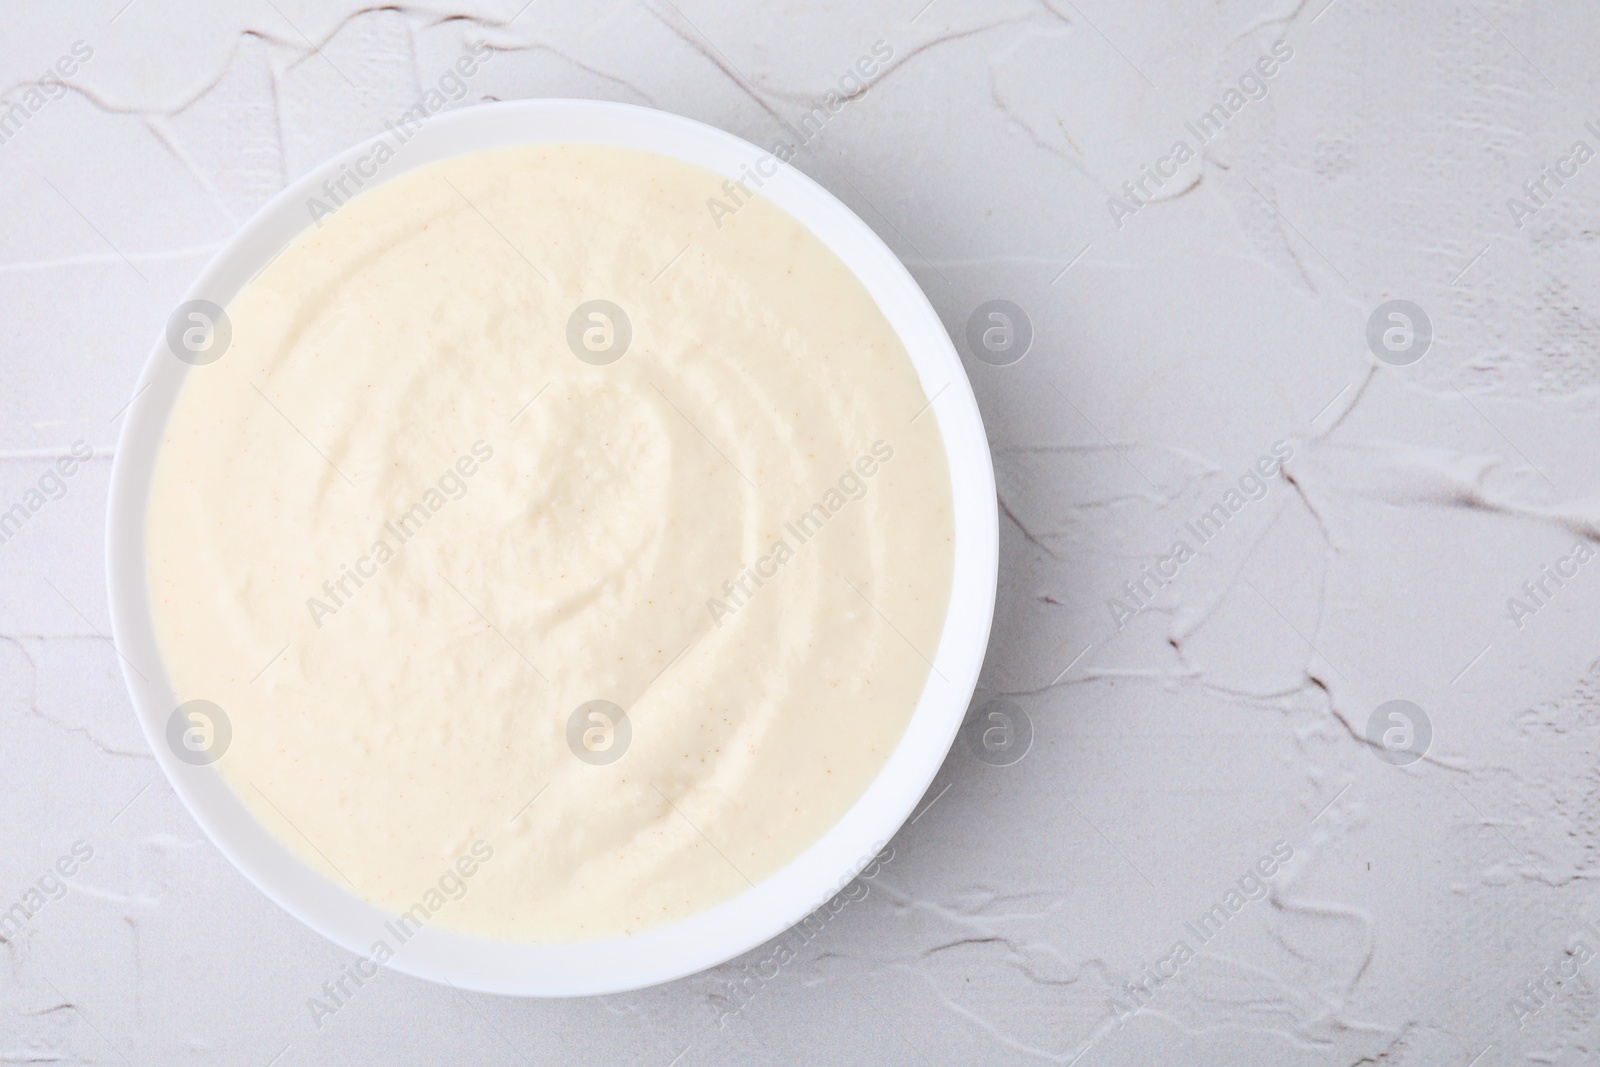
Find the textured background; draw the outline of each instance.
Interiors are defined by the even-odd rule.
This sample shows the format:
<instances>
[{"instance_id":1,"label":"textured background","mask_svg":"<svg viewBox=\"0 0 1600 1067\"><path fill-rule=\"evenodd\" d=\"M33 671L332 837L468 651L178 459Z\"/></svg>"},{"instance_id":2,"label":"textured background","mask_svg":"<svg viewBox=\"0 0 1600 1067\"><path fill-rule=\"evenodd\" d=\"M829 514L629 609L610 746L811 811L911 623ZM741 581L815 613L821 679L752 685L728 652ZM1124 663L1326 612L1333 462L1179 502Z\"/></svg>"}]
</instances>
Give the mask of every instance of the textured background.
<instances>
[{"instance_id":1,"label":"textured background","mask_svg":"<svg viewBox=\"0 0 1600 1067\"><path fill-rule=\"evenodd\" d=\"M277 1064L1216 1064L1591 1064L1599 1046L1597 877L1600 561L1532 600L1521 589L1600 534L1595 286L1600 160L1577 165L1574 143L1600 150L1594 5L1490 0L1166 3L1141 11L1107 0L910 0L759 5L709 0L520 0L363 9L331 0L50 4L0 3L0 95L15 103L79 40L94 56L0 147L0 510L25 501L53 459L81 440L96 456L0 547L0 909L82 840L94 856L2 951L0 1063ZM478 39L497 50L464 99L589 96L674 110L771 147L880 40L895 58L794 160L870 223L911 268L963 349L994 448L1002 514L1001 592L980 700L1011 699L1018 744L999 766L960 742L864 899L850 904L774 976L773 947L671 986L586 1001L530 1002L468 994L387 973L318 1029L305 1002L351 958L277 910L213 850L166 785L137 730L110 642L101 558L106 485L122 406L169 311L200 267L264 200L316 162L381 128ZM996 297L1022 307L1036 335L1024 360L996 368L964 350L969 316ZM1436 333L1419 362L1380 364L1368 343L1368 318L1394 298L1420 305ZM1203 547L1185 531L1281 441L1294 458ZM1280 39L1294 52L1204 146L1185 125L1220 102ZM1109 604L1181 539L1196 551L1137 616ZM1110 201L1184 139L1196 153L1170 178L1114 211ZM1392 752L1368 739L1374 709L1394 698L1413 701L1412 726L1386 718ZM1249 873L1275 846L1293 858L1258 884ZM1221 903L1220 930L1203 942L1187 924ZM760 992L729 1019L734 981ZM1548 165L1572 176L1533 190Z\"/></svg>"}]
</instances>

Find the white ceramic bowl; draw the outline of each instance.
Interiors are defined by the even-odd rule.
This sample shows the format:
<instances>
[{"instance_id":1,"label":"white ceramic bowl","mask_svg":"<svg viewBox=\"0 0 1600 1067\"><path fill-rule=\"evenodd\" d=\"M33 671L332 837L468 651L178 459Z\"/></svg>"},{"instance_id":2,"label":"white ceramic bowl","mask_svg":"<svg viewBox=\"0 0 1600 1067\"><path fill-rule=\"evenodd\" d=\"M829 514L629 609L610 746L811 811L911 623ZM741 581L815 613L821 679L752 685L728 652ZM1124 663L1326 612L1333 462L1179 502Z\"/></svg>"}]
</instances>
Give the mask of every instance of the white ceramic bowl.
<instances>
[{"instance_id":1,"label":"white ceramic bowl","mask_svg":"<svg viewBox=\"0 0 1600 1067\"><path fill-rule=\"evenodd\" d=\"M767 942L835 895L898 830L928 787L960 728L985 653L997 588L998 526L991 458L978 409L959 357L928 299L891 251L855 214L807 176L773 159L777 172L760 191L807 226L847 264L865 285L909 352L945 442L952 484L955 527L954 574L949 608L929 679L904 736L860 800L825 835L779 871L723 904L683 920L625 937L570 943L498 942L425 927L387 965L418 977L487 992L539 996L598 995L664 982L719 964ZM149 486L168 415L191 367L175 357L159 338L138 383L118 444L111 482L107 534L107 563L112 624L135 707L150 746L177 793L222 853L278 905L329 939L359 955L369 955L392 916L310 869L255 820L213 767L180 762L165 742L166 723L177 703L161 662L149 608L145 560L145 523ZM585 142L621 145L675 157L732 177L771 155L732 135L682 117L629 105L579 100L544 100L479 106L436 116L403 146L369 186L435 160L494 147L541 142ZM208 265L185 296L225 305L311 221L306 202L345 167L368 155L388 133L349 150L299 179L261 209Z\"/></svg>"}]
</instances>

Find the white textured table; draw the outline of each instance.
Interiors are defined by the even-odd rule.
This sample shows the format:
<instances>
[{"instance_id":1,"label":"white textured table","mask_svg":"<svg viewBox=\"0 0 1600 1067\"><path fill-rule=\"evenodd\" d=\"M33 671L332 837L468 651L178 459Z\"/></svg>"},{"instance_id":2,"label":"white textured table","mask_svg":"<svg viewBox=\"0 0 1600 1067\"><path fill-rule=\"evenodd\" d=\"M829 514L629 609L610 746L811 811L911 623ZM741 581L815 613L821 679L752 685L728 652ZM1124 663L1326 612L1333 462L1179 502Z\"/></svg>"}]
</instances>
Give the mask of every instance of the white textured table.
<instances>
[{"instance_id":1,"label":"white textured table","mask_svg":"<svg viewBox=\"0 0 1600 1067\"><path fill-rule=\"evenodd\" d=\"M0 1063L298 1064L1266 1064L1588 1064L1598 1048L1600 789L1600 561L1598 252L1600 8L1475 0L1134 6L1094 0L749 5L705 0L438 2L381 11L309 0L116 0L86 5L0 4L0 506L0 925L13 913L0 976ZM780 968L778 946L662 989L591 1000L540 1003L467 994L386 973L317 1026L307 1003L350 959L271 905L216 853L166 786L137 730L110 642L101 558L106 484L121 410L166 315L205 260L285 182L409 108L478 40L495 54L455 102L570 95L644 103L712 123L768 147L801 140L794 162L855 208L912 269L963 349L994 447L1002 510L1002 587L980 700L1011 699L1032 726L1031 747L984 760L960 741L887 865ZM969 317L990 299L1020 306L1034 336L1022 361L997 367L967 349ZM863 94L849 72L876 48L893 54Z\"/></svg>"}]
</instances>

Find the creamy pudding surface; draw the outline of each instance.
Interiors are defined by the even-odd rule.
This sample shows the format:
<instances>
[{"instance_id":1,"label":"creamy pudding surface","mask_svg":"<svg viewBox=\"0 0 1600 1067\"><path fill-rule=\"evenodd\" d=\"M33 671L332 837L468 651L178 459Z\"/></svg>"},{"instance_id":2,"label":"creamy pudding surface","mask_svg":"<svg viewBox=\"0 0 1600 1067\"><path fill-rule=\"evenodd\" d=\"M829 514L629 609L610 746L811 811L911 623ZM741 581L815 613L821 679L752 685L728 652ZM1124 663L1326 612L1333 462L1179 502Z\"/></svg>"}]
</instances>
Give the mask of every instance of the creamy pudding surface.
<instances>
[{"instance_id":1,"label":"creamy pudding surface","mask_svg":"<svg viewBox=\"0 0 1600 1067\"><path fill-rule=\"evenodd\" d=\"M904 348L858 278L794 217L697 166L628 148L565 143L493 150L422 167L359 194L300 236L227 306L232 338L220 359L189 371L166 429L149 499L146 563L156 632L177 701L211 701L227 719L215 766L261 822L310 866L396 916L414 908L468 852L482 861L427 919L441 928L504 940L575 940L623 935L700 912L761 881L815 842L859 798L900 740L929 676L948 606L953 560L950 476L936 419Z\"/></svg>"}]
</instances>

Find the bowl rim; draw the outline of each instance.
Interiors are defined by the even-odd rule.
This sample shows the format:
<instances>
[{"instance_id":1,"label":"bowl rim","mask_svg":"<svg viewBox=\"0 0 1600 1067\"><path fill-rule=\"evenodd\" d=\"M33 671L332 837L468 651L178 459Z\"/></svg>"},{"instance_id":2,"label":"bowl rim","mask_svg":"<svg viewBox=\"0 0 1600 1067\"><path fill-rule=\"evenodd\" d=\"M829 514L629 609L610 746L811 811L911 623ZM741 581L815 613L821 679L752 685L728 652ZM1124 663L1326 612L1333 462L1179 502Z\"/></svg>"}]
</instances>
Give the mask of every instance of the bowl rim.
<instances>
[{"instance_id":1,"label":"bowl rim","mask_svg":"<svg viewBox=\"0 0 1600 1067\"><path fill-rule=\"evenodd\" d=\"M434 116L402 143L393 127L339 153L288 184L228 239L187 290L183 302L204 298L225 307L291 240L314 224L308 202L348 168L370 163L379 143L389 144L393 159L362 185L362 191L437 160L480 150L535 143L586 142L637 148L690 162L731 178L763 174L760 191L824 242L860 278L909 353L941 433L950 470L955 544L950 601L931 670L904 734L860 798L820 838L774 873L723 903L682 919L619 937L573 942L523 942L486 939L428 926L391 945L393 914L368 903L305 864L252 816L214 767L181 762L165 744L166 723L176 703L156 642L145 570L145 522L150 482L172 405L187 375L205 371L173 357L164 335L156 339L136 385L114 454L106 522L106 567L113 636L137 716L155 758L186 808L227 859L273 902L319 934L361 957L375 958L380 940L394 953L382 965L428 980L496 994L550 997L610 994L667 982L734 959L792 928L846 887L903 825L938 773L965 718L987 648L998 578L998 513L991 456L977 403L960 357L927 297L898 258L860 218L821 185L775 155L722 130L675 114L627 104L574 98L478 104Z\"/></svg>"}]
</instances>

